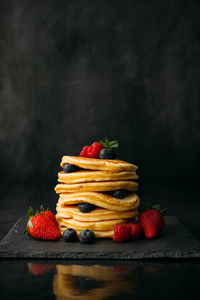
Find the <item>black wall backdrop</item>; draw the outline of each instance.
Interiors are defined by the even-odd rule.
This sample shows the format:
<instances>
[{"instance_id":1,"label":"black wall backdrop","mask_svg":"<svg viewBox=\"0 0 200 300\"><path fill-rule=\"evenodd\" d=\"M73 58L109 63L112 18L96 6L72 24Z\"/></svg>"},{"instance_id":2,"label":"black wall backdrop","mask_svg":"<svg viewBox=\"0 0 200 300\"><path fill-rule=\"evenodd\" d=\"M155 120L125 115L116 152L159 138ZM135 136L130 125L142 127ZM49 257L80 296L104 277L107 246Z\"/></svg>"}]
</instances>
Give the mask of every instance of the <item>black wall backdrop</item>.
<instances>
[{"instance_id":1,"label":"black wall backdrop","mask_svg":"<svg viewBox=\"0 0 200 300\"><path fill-rule=\"evenodd\" d=\"M170 0L166 1L155 0L151 1L138 0L108 1L87 0L83 1L64 1L1 0L0 5L0 116L1 182L35 182L56 183L61 155L77 155L83 146L105 137L119 140L120 145L118 157L139 165L141 182L171 184L193 184L198 177L200 164L199 102L200 94L200 16L199 1Z\"/></svg>"}]
</instances>

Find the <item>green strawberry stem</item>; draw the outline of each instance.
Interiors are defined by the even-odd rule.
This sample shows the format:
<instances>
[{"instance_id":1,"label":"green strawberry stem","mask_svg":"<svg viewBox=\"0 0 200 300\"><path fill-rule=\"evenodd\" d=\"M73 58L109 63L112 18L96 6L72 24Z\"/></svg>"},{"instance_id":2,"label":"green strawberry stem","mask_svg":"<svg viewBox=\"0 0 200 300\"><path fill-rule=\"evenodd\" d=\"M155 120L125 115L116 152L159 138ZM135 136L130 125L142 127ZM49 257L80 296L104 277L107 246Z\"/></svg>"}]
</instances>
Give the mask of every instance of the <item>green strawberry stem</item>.
<instances>
[{"instance_id":1,"label":"green strawberry stem","mask_svg":"<svg viewBox=\"0 0 200 300\"><path fill-rule=\"evenodd\" d=\"M43 205L40 205L40 212L47 211L51 211L47 206L46 210Z\"/></svg>"},{"instance_id":2,"label":"green strawberry stem","mask_svg":"<svg viewBox=\"0 0 200 300\"><path fill-rule=\"evenodd\" d=\"M30 206L27 212L27 215L30 220L32 218L34 214L33 215L34 212L32 207Z\"/></svg>"},{"instance_id":3,"label":"green strawberry stem","mask_svg":"<svg viewBox=\"0 0 200 300\"><path fill-rule=\"evenodd\" d=\"M98 142L101 144L102 144L102 146L108 149L116 149L120 146L119 145L118 141L110 141L106 138L105 137L105 141L102 140Z\"/></svg>"},{"instance_id":4,"label":"green strawberry stem","mask_svg":"<svg viewBox=\"0 0 200 300\"><path fill-rule=\"evenodd\" d=\"M151 205L147 202L145 203L144 201L142 204L141 202L139 209L140 213L145 210L153 209L157 210L160 214L164 216L166 213L168 209L167 208L163 209L161 209L160 204L157 204Z\"/></svg>"}]
</instances>

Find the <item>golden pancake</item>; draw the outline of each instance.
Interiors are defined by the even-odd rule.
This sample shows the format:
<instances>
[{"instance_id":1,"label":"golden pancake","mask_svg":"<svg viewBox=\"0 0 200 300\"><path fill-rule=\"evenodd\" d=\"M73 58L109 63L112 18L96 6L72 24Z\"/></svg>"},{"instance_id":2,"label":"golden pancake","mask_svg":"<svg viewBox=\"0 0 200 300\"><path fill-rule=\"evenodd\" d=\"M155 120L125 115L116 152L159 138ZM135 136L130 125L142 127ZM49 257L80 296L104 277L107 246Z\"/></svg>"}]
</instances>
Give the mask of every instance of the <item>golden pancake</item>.
<instances>
[{"instance_id":1,"label":"golden pancake","mask_svg":"<svg viewBox=\"0 0 200 300\"><path fill-rule=\"evenodd\" d=\"M67 163L69 163L77 166L81 168L92 170L98 170L113 171L117 172L124 171L136 171L138 167L134 165L127 162L116 159L111 160L107 159L99 159L83 157L75 156L63 156L62 159L60 166L63 168L63 166Z\"/></svg>"},{"instance_id":2,"label":"golden pancake","mask_svg":"<svg viewBox=\"0 0 200 300\"><path fill-rule=\"evenodd\" d=\"M139 214L137 210L129 210L121 212L122 211L114 211L101 208L96 208L93 210L87 213L83 213L79 210L77 206L68 206L62 207L62 206L58 204L56 209L57 213L56 217L59 219L66 219L71 218L78 221L94 221L92 222L99 221L110 220L119 219L123 219L132 218Z\"/></svg>"},{"instance_id":3,"label":"golden pancake","mask_svg":"<svg viewBox=\"0 0 200 300\"><path fill-rule=\"evenodd\" d=\"M57 219L59 226L65 226L73 228L76 230L82 230L89 229L93 231L94 230L112 230L116 224L121 224L126 223L131 219L126 219L108 220L95 222L91 221L78 221L73 219L69 219L61 218L57 217Z\"/></svg>"},{"instance_id":4,"label":"golden pancake","mask_svg":"<svg viewBox=\"0 0 200 300\"><path fill-rule=\"evenodd\" d=\"M105 182L88 182L84 183L64 184L57 184L55 188L56 193L68 193L94 191L110 191L114 190L123 189L130 191L136 191L138 186L138 183L131 181L107 181Z\"/></svg>"},{"instance_id":5,"label":"golden pancake","mask_svg":"<svg viewBox=\"0 0 200 300\"><path fill-rule=\"evenodd\" d=\"M107 194L95 192L84 192L80 193L76 193L60 194L59 201L58 200L59 205L63 206L68 205L72 205L84 202L90 203L95 205L99 207L105 208L111 210L121 211L125 211L131 209L136 209L139 205L139 198L137 194L136 193L132 193L122 199L119 199Z\"/></svg>"},{"instance_id":6,"label":"golden pancake","mask_svg":"<svg viewBox=\"0 0 200 300\"><path fill-rule=\"evenodd\" d=\"M111 181L122 180L131 180L138 179L138 175L133 171L112 172L108 171L98 171L83 170L79 171L70 173L65 173L62 171L58 173L58 180L59 182L69 184L87 182Z\"/></svg>"}]
</instances>

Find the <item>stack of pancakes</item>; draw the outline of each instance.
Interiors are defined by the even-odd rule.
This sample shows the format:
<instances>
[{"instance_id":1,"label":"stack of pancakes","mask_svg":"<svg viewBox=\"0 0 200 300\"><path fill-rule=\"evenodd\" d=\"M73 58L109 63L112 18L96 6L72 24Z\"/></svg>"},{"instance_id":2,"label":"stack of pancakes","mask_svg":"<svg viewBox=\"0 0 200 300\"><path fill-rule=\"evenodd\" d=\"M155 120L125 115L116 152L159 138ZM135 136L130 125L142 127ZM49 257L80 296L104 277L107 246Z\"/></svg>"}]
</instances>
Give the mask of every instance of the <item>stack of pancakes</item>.
<instances>
[{"instance_id":1,"label":"stack of pancakes","mask_svg":"<svg viewBox=\"0 0 200 300\"><path fill-rule=\"evenodd\" d=\"M88 229L92 230L97 238L112 237L114 228L115 225L130 222L138 213L137 209L139 204L139 198L135 192L139 184L133 180L139 179L136 173L137 166L126 162L115 159L112 160L70 156L63 156L61 164L62 169L67 162L80 168L82 168L78 171L69 173L59 172L58 177L59 184L56 185L55 190L59 195L59 199L57 205L57 213L56 217L62 234L66 228L74 228L78 234L84 229ZM78 204L85 202L95 205L95 209L86 213L81 212L78 207ZM128 194L122 200L112 196L111 191L117 190L122 189L128 191Z\"/></svg>"}]
</instances>

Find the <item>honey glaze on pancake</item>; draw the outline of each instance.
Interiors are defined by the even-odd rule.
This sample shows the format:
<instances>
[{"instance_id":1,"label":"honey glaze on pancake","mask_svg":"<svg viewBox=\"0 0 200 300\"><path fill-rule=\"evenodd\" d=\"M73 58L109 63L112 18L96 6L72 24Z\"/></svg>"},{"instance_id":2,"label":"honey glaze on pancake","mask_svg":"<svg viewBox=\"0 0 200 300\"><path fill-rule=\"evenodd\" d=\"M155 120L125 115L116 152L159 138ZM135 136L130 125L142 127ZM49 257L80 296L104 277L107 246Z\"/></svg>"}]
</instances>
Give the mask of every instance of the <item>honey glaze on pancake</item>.
<instances>
[{"instance_id":1,"label":"honey glaze on pancake","mask_svg":"<svg viewBox=\"0 0 200 300\"><path fill-rule=\"evenodd\" d=\"M69 163L77 166L84 169L95 170L117 171L135 171L139 168L137 166L127 162L116 159L110 160L112 159L99 159L75 156L63 156L62 159L60 166L63 168L63 166L67 163Z\"/></svg>"}]
</instances>

